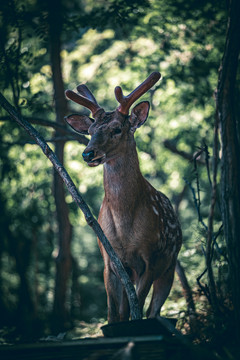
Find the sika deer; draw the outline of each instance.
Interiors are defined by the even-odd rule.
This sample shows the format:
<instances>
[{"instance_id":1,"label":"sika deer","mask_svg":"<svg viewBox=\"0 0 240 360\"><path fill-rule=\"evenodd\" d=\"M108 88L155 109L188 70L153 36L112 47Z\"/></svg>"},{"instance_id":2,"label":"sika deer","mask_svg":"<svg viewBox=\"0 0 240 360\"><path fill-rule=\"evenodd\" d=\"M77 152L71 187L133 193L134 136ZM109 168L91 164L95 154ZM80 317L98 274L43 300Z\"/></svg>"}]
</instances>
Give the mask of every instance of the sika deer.
<instances>
[{"instance_id":1,"label":"sika deer","mask_svg":"<svg viewBox=\"0 0 240 360\"><path fill-rule=\"evenodd\" d=\"M92 94L84 84L77 87L79 95L70 90L66 90L66 97L90 109L95 120L86 116L74 114L69 116L65 119L73 129L80 133L91 135L91 139L82 156L89 166L97 166L104 163L104 184L105 196L100 210L99 222L104 232L123 264L131 279L136 285L136 290L141 311L151 286L153 283L153 293L150 305L147 311L147 317L157 317L170 291L172 285L177 256L181 246L182 239L180 225L169 200L164 194L156 190L141 174L134 137L135 130L147 120L150 105L147 101L141 102L132 109L130 117L128 114L130 107L136 100L150 89L160 79L160 73L154 72L137 88L125 98L120 87L116 87L115 95L120 105L115 111L106 112L100 107ZM129 306L126 294L119 279L115 269L101 243L99 245L104 261L104 281L106 289L108 302L108 322L111 323L120 321L129 320Z\"/></svg>"}]
</instances>

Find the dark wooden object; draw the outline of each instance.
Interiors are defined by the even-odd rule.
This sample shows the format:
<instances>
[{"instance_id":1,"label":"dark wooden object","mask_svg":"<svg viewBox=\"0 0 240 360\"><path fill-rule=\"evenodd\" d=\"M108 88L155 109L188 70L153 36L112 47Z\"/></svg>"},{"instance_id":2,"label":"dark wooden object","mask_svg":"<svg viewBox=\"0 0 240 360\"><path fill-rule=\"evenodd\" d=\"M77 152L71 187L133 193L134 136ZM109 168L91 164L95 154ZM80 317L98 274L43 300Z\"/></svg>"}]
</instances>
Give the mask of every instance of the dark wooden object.
<instances>
[{"instance_id":1,"label":"dark wooden object","mask_svg":"<svg viewBox=\"0 0 240 360\"><path fill-rule=\"evenodd\" d=\"M182 344L173 337L166 338L161 335L153 335L155 336L125 337L109 339L104 338L88 339L84 339L75 341L58 343L41 343L30 345L4 346L0 346L0 360L28 360L32 359L37 360L103 360L113 359L162 360L195 360L202 359L206 360L215 359L208 353L203 355L202 351L193 350Z\"/></svg>"}]
</instances>

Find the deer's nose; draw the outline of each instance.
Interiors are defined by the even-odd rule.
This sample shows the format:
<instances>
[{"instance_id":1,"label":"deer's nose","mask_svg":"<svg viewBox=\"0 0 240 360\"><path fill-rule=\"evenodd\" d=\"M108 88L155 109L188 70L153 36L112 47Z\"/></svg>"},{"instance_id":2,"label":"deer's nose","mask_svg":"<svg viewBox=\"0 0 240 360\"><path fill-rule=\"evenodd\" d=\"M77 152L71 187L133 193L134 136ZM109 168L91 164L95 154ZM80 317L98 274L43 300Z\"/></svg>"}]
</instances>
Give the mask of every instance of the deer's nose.
<instances>
[{"instance_id":1,"label":"deer's nose","mask_svg":"<svg viewBox=\"0 0 240 360\"><path fill-rule=\"evenodd\" d=\"M82 153L82 154L84 161L88 162L94 159L94 152L92 149L91 151L85 152Z\"/></svg>"}]
</instances>

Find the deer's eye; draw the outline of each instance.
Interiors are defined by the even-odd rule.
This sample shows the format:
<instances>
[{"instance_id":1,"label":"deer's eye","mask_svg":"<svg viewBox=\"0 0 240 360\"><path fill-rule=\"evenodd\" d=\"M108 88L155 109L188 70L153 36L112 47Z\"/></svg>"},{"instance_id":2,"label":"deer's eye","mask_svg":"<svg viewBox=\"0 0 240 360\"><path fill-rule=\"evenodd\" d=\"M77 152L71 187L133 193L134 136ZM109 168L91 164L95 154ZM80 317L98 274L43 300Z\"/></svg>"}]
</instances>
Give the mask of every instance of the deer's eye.
<instances>
[{"instance_id":1,"label":"deer's eye","mask_svg":"<svg viewBox=\"0 0 240 360\"><path fill-rule=\"evenodd\" d=\"M113 128L113 133L116 134L120 134L121 133L121 129L119 128L115 128L114 130Z\"/></svg>"}]
</instances>

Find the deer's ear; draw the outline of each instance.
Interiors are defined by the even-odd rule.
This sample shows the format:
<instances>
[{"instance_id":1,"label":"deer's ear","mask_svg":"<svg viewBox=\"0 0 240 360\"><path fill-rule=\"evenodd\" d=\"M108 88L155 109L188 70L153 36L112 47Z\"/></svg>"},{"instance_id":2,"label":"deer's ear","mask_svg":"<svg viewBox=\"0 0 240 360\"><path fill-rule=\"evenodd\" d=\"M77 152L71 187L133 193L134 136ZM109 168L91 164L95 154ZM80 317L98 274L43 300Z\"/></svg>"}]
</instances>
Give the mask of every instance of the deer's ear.
<instances>
[{"instance_id":1,"label":"deer's ear","mask_svg":"<svg viewBox=\"0 0 240 360\"><path fill-rule=\"evenodd\" d=\"M131 124L131 128L132 132L135 132L136 129L142 125L143 125L146 120L148 116L150 105L148 101L143 101L135 106L131 112L130 118L129 120Z\"/></svg>"},{"instance_id":2,"label":"deer's ear","mask_svg":"<svg viewBox=\"0 0 240 360\"><path fill-rule=\"evenodd\" d=\"M94 120L89 117L85 115L73 114L70 115L65 117L65 121L77 132L83 134L88 134L88 130L94 121Z\"/></svg>"}]
</instances>

